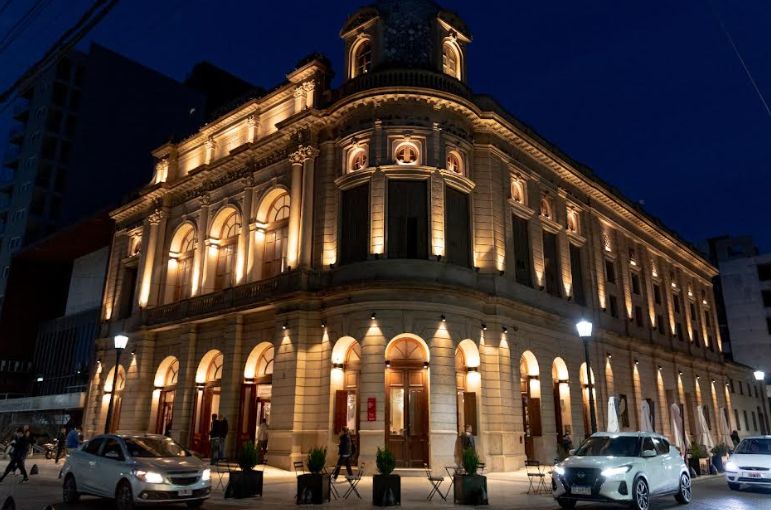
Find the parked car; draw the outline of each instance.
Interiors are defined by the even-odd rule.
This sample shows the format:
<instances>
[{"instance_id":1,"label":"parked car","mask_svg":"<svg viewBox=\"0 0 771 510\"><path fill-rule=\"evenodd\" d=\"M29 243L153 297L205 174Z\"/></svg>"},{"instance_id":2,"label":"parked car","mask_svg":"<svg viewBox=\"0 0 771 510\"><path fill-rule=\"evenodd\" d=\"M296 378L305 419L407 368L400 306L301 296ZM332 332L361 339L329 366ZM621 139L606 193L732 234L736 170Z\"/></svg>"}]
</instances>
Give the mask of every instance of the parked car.
<instances>
[{"instance_id":1,"label":"parked car","mask_svg":"<svg viewBox=\"0 0 771 510\"><path fill-rule=\"evenodd\" d=\"M122 434L118 435L101 435L93 438L69 456L62 470L63 486L63 499L65 503L76 503L82 493L115 499L118 510L128 510L134 508L135 504L169 503L180 502L192 508L200 507L211 493L210 470L203 462L170 438L161 435L139 434Z\"/></svg>"},{"instance_id":2,"label":"parked car","mask_svg":"<svg viewBox=\"0 0 771 510\"><path fill-rule=\"evenodd\" d=\"M555 466L552 479L553 496L562 508L571 509L580 501L619 503L628 503L636 510L649 510L652 498L672 494L680 504L688 504L691 499L691 481L689 472L678 450L661 435L644 432L625 432L621 433L596 433L588 438L566 459Z\"/></svg>"},{"instance_id":3,"label":"parked car","mask_svg":"<svg viewBox=\"0 0 771 510\"><path fill-rule=\"evenodd\" d=\"M743 439L736 448L724 466L727 484L731 490L739 490L742 485L753 486L771 487L771 436L757 436Z\"/></svg>"}]
</instances>

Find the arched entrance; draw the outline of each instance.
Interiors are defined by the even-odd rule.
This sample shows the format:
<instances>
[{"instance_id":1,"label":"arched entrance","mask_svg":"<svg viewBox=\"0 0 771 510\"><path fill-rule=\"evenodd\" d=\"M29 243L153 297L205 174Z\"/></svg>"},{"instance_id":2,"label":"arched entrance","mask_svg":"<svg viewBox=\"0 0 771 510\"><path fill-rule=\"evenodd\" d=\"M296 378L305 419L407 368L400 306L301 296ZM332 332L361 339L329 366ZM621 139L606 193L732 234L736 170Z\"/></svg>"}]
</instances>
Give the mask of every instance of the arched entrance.
<instances>
[{"instance_id":1,"label":"arched entrance","mask_svg":"<svg viewBox=\"0 0 771 510\"><path fill-rule=\"evenodd\" d=\"M479 372L480 358L478 348L474 342L467 339L459 343L455 356L456 378L456 406L458 434L465 433L466 426L471 426L473 435L479 436L477 403L481 387L481 377Z\"/></svg>"},{"instance_id":2,"label":"arched entrance","mask_svg":"<svg viewBox=\"0 0 771 510\"><path fill-rule=\"evenodd\" d=\"M211 350L205 354L200 363L195 377L196 387L195 407L193 413L191 449L205 456L210 456L210 448L209 435L212 414L219 414L223 355L219 350Z\"/></svg>"},{"instance_id":3,"label":"arched entrance","mask_svg":"<svg viewBox=\"0 0 771 510\"><path fill-rule=\"evenodd\" d=\"M554 407L558 445L562 445L564 436L567 435L572 439L573 432L569 380L569 374L566 364L563 359L558 357L553 362L552 368Z\"/></svg>"},{"instance_id":4,"label":"arched entrance","mask_svg":"<svg viewBox=\"0 0 771 510\"><path fill-rule=\"evenodd\" d=\"M106 418L107 408L109 405L109 398L111 393L115 393L112 395L113 401L113 407L109 430L110 433L114 433L119 430L122 404L122 393L125 387L126 375L125 369L120 365L118 365L117 376L115 380L115 388L113 388L113 378L115 374L115 366L110 370L104 384L105 404L105 420Z\"/></svg>"},{"instance_id":5,"label":"arched entrance","mask_svg":"<svg viewBox=\"0 0 771 510\"><path fill-rule=\"evenodd\" d=\"M422 340L411 336L401 336L391 341L386 350L386 445L394 454L398 467L420 467L429 462L428 370L428 350Z\"/></svg>"},{"instance_id":6,"label":"arched entrance","mask_svg":"<svg viewBox=\"0 0 771 510\"><path fill-rule=\"evenodd\" d=\"M588 438L591 434L590 416L589 405L589 395L590 387L587 380L586 372L586 364L585 362L580 365L579 372L579 378L582 390L584 435ZM591 389L595 408L594 410L598 428L600 427L599 420L599 415L597 412L597 388L593 368L590 371L591 382L592 380Z\"/></svg>"},{"instance_id":7,"label":"arched entrance","mask_svg":"<svg viewBox=\"0 0 771 510\"><path fill-rule=\"evenodd\" d=\"M357 447L352 462L357 464L360 442L360 438L358 433L360 425L359 410L360 403L358 389L361 364L361 348L358 342L350 337L343 337L337 341L332 353L332 380L334 404L333 417L334 415L333 433L338 436L345 426L349 429L352 440Z\"/></svg>"},{"instance_id":8,"label":"arched entrance","mask_svg":"<svg viewBox=\"0 0 771 510\"><path fill-rule=\"evenodd\" d=\"M539 369L537 361L533 353L529 351L525 351L521 356L520 365L520 386L522 405L523 427L525 435L525 453L527 459L535 459L534 442L534 437L540 437L542 434L540 406L541 393L539 375Z\"/></svg>"},{"instance_id":9,"label":"arched entrance","mask_svg":"<svg viewBox=\"0 0 771 510\"><path fill-rule=\"evenodd\" d=\"M155 376L154 383L155 389L159 392L157 400L156 414L155 433L169 435L173 424L173 407L178 379L179 363L176 357L169 356L161 362Z\"/></svg>"},{"instance_id":10,"label":"arched entrance","mask_svg":"<svg viewBox=\"0 0 771 510\"><path fill-rule=\"evenodd\" d=\"M262 342L252 350L245 365L243 382L241 388L241 403L239 407L238 434L237 448L247 441L255 441L257 428L263 419L270 426L272 390L272 379L274 363L274 346L268 342Z\"/></svg>"}]
</instances>

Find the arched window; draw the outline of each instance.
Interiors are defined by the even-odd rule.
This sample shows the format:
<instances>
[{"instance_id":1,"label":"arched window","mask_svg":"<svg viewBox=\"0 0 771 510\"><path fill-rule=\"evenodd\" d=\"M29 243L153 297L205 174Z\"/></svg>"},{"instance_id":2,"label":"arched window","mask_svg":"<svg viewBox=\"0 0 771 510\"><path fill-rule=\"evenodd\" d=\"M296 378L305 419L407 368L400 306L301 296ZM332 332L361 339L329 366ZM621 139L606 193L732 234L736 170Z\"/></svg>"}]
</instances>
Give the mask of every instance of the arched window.
<instances>
[{"instance_id":1,"label":"arched window","mask_svg":"<svg viewBox=\"0 0 771 510\"><path fill-rule=\"evenodd\" d=\"M207 369L205 380L206 383L219 381L222 377L223 355L219 352L212 360L209 365Z\"/></svg>"},{"instance_id":2,"label":"arched window","mask_svg":"<svg viewBox=\"0 0 771 510\"><path fill-rule=\"evenodd\" d=\"M443 72L446 74L458 79L461 79L461 60L460 51L456 43L450 40L446 40L443 44L442 51L442 56Z\"/></svg>"},{"instance_id":3,"label":"arched window","mask_svg":"<svg viewBox=\"0 0 771 510\"><path fill-rule=\"evenodd\" d=\"M287 244L288 236L288 224L290 205L289 195L285 193L275 199L270 208L267 215L267 225L264 244L263 265L263 278L267 278L278 275L286 269Z\"/></svg>"},{"instance_id":4,"label":"arched window","mask_svg":"<svg viewBox=\"0 0 771 510\"><path fill-rule=\"evenodd\" d=\"M355 147L349 151L348 166L348 172L356 171L367 167L368 165L367 151L365 147Z\"/></svg>"},{"instance_id":5,"label":"arched window","mask_svg":"<svg viewBox=\"0 0 771 510\"><path fill-rule=\"evenodd\" d=\"M415 165L419 164L419 160L420 154L418 148L415 144L408 142L404 142L396 146L394 153L394 158L399 165Z\"/></svg>"},{"instance_id":6,"label":"arched window","mask_svg":"<svg viewBox=\"0 0 771 510\"><path fill-rule=\"evenodd\" d=\"M456 150L450 150L447 154L447 160L446 162L447 170L456 173L463 175L464 171L463 159L460 153Z\"/></svg>"},{"instance_id":7,"label":"arched window","mask_svg":"<svg viewBox=\"0 0 771 510\"><path fill-rule=\"evenodd\" d=\"M231 286L233 283L238 237L241 225L240 224L238 212L233 210L225 219L220 230L219 242L217 254L215 277L215 290L219 290Z\"/></svg>"},{"instance_id":8,"label":"arched window","mask_svg":"<svg viewBox=\"0 0 771 510\"><path fill-rule=\"evenodd\" d=\"M170 253L169 277L173 283L172 300L176 301L190 297L192 288L192 277L194 256L196 247L196 234L193 228L187 225L185 233L179 243L178 247L172 246L172 253Z\"/></svg>"},{"instance_id":9,"label":"arched window","mask_svg":"<svg viewBox=\"0 0 771 510\"><path fill-rule=\"evenodd\" d=\"M525 195L524 184L521 178L513 176L511 180L511 198L516 202L520 204L525 204Z\"/></svg>"},{"instance_id":10,"label":"arched window","mask_svg":"<svg viewBox=\"0 0 771 510\"><path fill-rule=\"evenodd\" d=\"M364 74L370 71L372 62L372 48L369 39L362 39L354 45L351 58L352 66L351 78Z\"/></svg>"}]
</instances>

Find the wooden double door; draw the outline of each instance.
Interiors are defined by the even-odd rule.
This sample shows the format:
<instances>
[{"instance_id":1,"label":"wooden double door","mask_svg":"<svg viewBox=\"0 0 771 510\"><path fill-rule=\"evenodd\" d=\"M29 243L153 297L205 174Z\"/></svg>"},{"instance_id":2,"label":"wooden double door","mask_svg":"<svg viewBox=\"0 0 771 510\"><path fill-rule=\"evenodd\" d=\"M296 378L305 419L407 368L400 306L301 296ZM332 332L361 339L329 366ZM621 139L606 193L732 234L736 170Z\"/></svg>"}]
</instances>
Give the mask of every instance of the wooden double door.
<instances>
[{"instance_id":1,"label":"wooden double door","mask_svg":"<svg viewBox=\"0 0 771 510\"><path fill-rule=\"evenodd\" d=\"M207 385L203 388L197 390L192 430L191 449L205 457L211 455L209 433L212 425L211 414L219 414L219 406L221 389L219 385Z\"/></svg>"},{"instance_id":2,"label":"wooden double door","mask_svg":"<svg viewBox=\"0 0 771 510\"><path fill-rule=\"evenodd\" d=\"M429 443L428 370L422 367L396 367L386 369L386 442L388 449L394 453L397 467L422 468L424 464L429 462Z\"/></svg>"}]
</instances>

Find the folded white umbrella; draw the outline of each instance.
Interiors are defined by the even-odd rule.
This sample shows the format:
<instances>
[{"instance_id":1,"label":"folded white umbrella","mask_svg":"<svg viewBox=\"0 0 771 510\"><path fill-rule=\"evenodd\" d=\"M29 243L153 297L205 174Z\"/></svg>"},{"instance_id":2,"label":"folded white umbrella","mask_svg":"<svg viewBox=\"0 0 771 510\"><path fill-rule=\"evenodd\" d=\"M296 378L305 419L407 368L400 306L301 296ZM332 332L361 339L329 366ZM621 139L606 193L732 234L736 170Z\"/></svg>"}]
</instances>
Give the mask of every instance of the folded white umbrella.
<instances>
[{"instance_id":1,"label":"folded white umbrella","mask_svg":"<svg viewBox=\"0 0 771 510\"><path fill-rule=\"evenodd\" d=\"M715 445L708 427L707 424L703 406L699 405L700 406L696 406L697 418L697 422L699 430L698 438L700 443L707 448L708 452L712 449Z\"/></svg>"},{"instance_id":2,"label":"folded white umbrella","mask_svg":"<svg viewBox=\"0 0 771 510\"><path fill-rule=\"evenodd\" d=\"M678 404L674 403L670 406L672 426L673 443L680 449L682 454L685 454L688 446L687 438L685 437L683 427L683 421L679 406Z\"/></svg>"},{"instance_id":3,"label":"folded white umbrella","mask_svg":"<svg viewBox=\"0 0 771 510\"><path fill-rule=\"evenodd\" d=\"M729 448L733 448L733 444L732 440L730 436L730 429L726 419L726 415L725 408L721 407L719 411L719 415L718 425L719 429L718 440L723 443Z\"/></svg>"},{"instance_id":4,"label":"folded white umbrella","mask_svg":"<svg viewBox=\"0 0 771 510\"><path fill-rule=\"evenodd\" d=\"M610 397L608 402L607 427L607 431L612 433L619 432L619 424L618 417L616 409L616 401L615 397Z\"/></svg>"},{"instance_id":5,"label":"folded white umbrella","mask_svg":"<svg viewBox=\"0 0 771 510\"><path fill-rule=\"evenodd\" d=\"M642 400L641 405L641 417L640 430L643 432L653 432L654 428L652 423L650 406L647 400Z\"/></svg>"}]
</instances>

